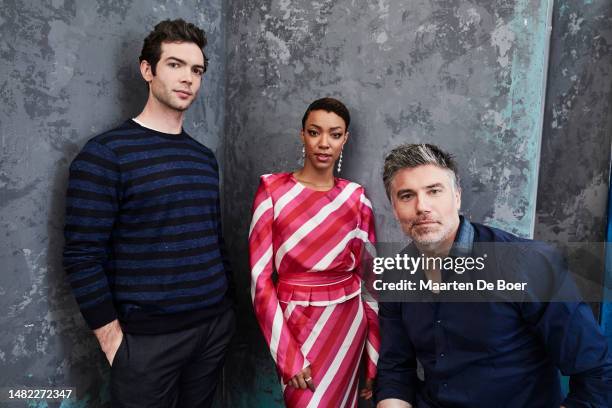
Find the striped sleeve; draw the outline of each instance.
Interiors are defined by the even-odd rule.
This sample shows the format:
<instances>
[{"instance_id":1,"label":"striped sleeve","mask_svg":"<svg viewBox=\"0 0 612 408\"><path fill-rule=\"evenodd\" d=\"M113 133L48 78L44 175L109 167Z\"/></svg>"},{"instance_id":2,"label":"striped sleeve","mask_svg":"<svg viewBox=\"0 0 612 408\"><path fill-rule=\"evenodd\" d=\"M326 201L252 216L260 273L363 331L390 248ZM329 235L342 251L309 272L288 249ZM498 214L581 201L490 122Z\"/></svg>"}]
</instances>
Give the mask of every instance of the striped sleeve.
<instances>
[{"instance_id":1,"label":"striped sleeve","mask_svg":"<svg viewBox=\"0 0 612 408\"><path fill-rule=\"evenodd\" d=\"M256 318L267 342L283 383L285 384L305 367L309 365L288 327L277 297L276 289L272 280L273 268L273 239L272 234L273 206L263 178L255 197L253 208L253 214L249 236L249 243L251 278L251 294Z\"/></svg>"},{"instance_id":2,"label":"striped sleeve","mask_svg":"<svg viewBox=\"0 0 612 408\"><path fill-rule=\"evenodd\" d=\"M362 278L362 300L368 324L368 332L364 354L364 358L366 361L366 379L375 379L377 371L378 354L380 347L380 333L378 315L378 304L371 294L368 290L369 274L373 260L376 255L376 251L375 247L376 241L374 217L371 203L363 192L360 198L360 235L363 241L361 245L361 252L358 259L361 259L360 268L360 274Z\"/></svg>"},{"instance_id":3,"label":"striped sleeve","mask_svg":"<svg viewBox=\"0 0 612 408\"><path fill-rule=\"evenodd\" d=\"M112 231L118 212L118 198L119 170L117 161L112 151L106 147L92 140L88 142L71 164L70 169L66 203L65 244L63 255L63 264L81 312L90 328L96 329L116 319L117 317L107 277L104 269Z\"/></svg>"}]
</instances>

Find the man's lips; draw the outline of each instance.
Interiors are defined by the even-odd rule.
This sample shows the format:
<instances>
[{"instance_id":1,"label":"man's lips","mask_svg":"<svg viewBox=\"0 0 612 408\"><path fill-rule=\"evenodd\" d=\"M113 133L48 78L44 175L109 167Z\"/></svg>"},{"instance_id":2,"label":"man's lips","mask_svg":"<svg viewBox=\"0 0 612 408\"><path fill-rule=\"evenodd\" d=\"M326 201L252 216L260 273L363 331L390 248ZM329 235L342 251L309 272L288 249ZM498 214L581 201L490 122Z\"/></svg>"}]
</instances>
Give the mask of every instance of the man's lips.
<instances>
[{"instance_id":1,"label":"man's lips","mask_svg":"<svg viewBox=\"0 0 612 408\"><path fill-rule=\"evenodd\" d=\"M183 90L175 90L175 92L180 96L178 97L186 98L190 97L192 94L191 92Z\"/></svg>"},{"instance_id":2,"label":"man's lips","mask_svg":"<svg viewBox=\"0 0 612 408\"><path fill-rule=\"evenodd\" d=\"M438 222L434 220L421 220L423 221L418 221L413 223L413 226L424 226L434 224L438 224Z\"/></svg>"}]
</instances>

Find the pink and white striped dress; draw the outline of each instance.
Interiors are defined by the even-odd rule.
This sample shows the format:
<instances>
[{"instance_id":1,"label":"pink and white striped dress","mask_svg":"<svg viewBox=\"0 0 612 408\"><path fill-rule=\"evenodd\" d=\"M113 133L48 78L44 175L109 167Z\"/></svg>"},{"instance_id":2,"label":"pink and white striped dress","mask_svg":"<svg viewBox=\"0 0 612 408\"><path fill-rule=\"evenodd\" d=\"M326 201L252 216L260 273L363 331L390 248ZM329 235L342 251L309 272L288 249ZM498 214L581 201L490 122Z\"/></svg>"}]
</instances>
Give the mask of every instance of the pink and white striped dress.
<instances>
[{"instance_id":1,"label":"pink and white striped dress","mask_svg":"<svg viewBox=\"0 0 612 408\"><path fill-rule=\"evenodd\" d=\"M370 201L366 197L362 186L336 177L334 188L325 192L312 190L299 183L290 172L262 176L255 198L249 236L251 279L251 293L256 316L277 367L282 384L285 403L289 407L357 407L358 370L361 361L365 360L366 378L375 378L380 341L376 302L362 288L361 270L362 260L373 254L375 241L374 220ZM290 379L310 364L315 391L297 389L286 385ZM272 277L274 269L278 274L278 282L275 287Z\"/></svg>"}]
</instances>

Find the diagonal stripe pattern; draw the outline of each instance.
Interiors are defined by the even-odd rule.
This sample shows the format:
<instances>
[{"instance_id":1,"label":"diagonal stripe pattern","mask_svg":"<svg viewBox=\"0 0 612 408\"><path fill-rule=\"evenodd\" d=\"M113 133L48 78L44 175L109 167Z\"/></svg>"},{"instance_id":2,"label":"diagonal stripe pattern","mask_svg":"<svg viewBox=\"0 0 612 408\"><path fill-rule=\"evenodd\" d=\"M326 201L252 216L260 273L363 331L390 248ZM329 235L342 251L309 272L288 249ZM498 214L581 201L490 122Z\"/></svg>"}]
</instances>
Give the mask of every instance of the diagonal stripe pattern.
<instances>
[{"instance_id":1,"label":"diagonal stripe pattern","mask_svg":"<svg viewBox=\"0 0 612 408\"><path fill-rule=\"evenodd\" d=\"M362 186L337 177L333 189L324 192L312 190L300 184L290 172L262 176L254 201L249 236L249 248L251 272L251 294L256 317L277 367L283 390L285 402L288 407L342 406L357 407L358 369L363 356L367 378L375 378L380 342L376 301L366 292L362 279L367 260L375 255L375 235L372 208ZM306 366L310 367L317 389L315 393L287 386L288 381ZM273 275L278 273L278 283L274 284Z\"/></svg>"}]
</instances>

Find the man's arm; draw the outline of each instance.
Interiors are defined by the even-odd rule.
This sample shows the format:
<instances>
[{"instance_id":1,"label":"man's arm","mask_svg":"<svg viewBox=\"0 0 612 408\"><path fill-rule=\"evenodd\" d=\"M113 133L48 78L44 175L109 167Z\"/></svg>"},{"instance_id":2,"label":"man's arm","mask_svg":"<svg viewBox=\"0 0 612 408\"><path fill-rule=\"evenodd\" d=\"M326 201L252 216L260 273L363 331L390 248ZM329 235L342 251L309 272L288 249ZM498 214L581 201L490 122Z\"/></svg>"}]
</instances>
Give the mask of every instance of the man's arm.
<instances>
[{"instance_id":1,"label":"man's arm","mask_svg":"<svg viewBox=\"0 0 612 408\"><path fill-rule=\"evenodd\" d=\"M594 319L590 307L582 302L552 302L541 306L543 310L535 326L545 343L549 355L564 375L570 376L570 391L562 405L567 408L598 407L612 407L612 364L606 340ZM537 304L525 305L531 308L537 308Z\"/></svg>"},{"instance_id":2,"label":"man's arm","mask_svg":"<svg viewBox=\"0 0 612 408\"><path fill-rule=\"evenodd\" d=\"M110 149L94 141L89 141L71 164L66 203L65 245L63 256L63 263L74 294L82 314L88 325L94 332L109 361L111 363L122 338L122 334L105 270L109 243L117 217L119 205L118 193L120 178L116 157Z\"/></svg>"},{"instance_id":3,"label":"man's arm","mask_svg":"<svg viewBox=\"0 0 612 408\"><path fill-rule=\"evenodd\" d=\"M549 356L555 363L563 375L570 376L570 391L561 406L569 408L596 407L612 407L612 360L608 348L607 341L595 319L589 306L580 300L580 295L562 257L554 252L544 252L545 258L549 268L548 272L552 282L552 301L548 302L533 301L521 304L523 317L530 322L545 344ZM536 268L540 273L540 277L545 277L546 265Z\"/></svg>"},{"instance_id":4,"label":"man's arm","mask_svg":"<svg viewBox=\"0 0 612 408\"><path fill-rule=\"evenodd\" d=\"M402 320L401 303L380 302L379 307L379 315L381 339L381 344L378 362L378 371L375 398L378 403L377 408L409 407L416 401L416 385L418 380L416 372L416 356L412 345L407 337Z\"/></svg>"},{"instance_id":5,"label":"man's arm","mask_svg":"<svg viewBox=\"0 0 612 408\"><path fill-rule=\"evenodd\" d=\"M554 304L555 308L561 309L560 318L567 320L563 341L558 349L553 349L559 361L558 366L563 374L570 376L570 391L562 405L568 408L584 407L586 403L591 407L612 407L612 360L608 348L607 341L595 320L590 307L582 301L576 305L574 310L570 314L562 305Z\"/></svg>"}]
</instances>

